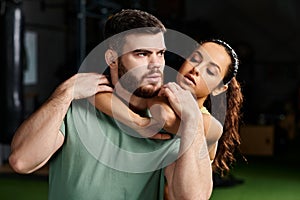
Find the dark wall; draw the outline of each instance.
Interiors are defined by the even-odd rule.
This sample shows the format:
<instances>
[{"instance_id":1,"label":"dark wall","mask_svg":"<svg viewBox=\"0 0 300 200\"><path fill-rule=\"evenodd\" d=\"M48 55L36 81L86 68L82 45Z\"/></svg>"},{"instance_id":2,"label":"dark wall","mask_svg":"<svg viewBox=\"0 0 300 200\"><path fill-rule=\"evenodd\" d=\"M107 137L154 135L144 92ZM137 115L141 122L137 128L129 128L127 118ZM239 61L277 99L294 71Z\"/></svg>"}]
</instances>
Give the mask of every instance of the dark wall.
<instances>
[{"instance_id":1,"label":"dark wall","mask_svg":"<svg viewBox=\"0 0 300 200\"><path fill-rule=\"evenodd\" d=\"M260 113L283 113L285 103L294 98L294 94L299 86L298 81L300 73L300 69L297 59L300 55L297 48L300 44L299 33L299 2L291 0L286 1L260 0L243 1L233 0L214 0L210 1L198 0L180 0L172 1L168 0L156 1L151 0L145 1L125 1L115 0L101 6L94 4L101 1L87 1L89 8L96 12L99 16L88 16L87 21L87 32L86 45L87 53L101 41L103 23L108 15L118 8L137 8L149 11L160 18L168 28L174 29L184 33L198 40L209 37L219 37L230 43L239 53L241 61L238 77L243 86L245 97L245 116L255 122ZM48 1L37 1L23 0L26 23L26 29L38 33L38 74L37 83L25 86L25 92L36 94L38 102L44 101L49 95L58 83L65 79L77 69L76 59L78 48L78 40L76 40L77 1L66 0ZM27 102L33 100L27 98ZM33 108L29 107L28 112Z\"/></svg>"}]
</instances>

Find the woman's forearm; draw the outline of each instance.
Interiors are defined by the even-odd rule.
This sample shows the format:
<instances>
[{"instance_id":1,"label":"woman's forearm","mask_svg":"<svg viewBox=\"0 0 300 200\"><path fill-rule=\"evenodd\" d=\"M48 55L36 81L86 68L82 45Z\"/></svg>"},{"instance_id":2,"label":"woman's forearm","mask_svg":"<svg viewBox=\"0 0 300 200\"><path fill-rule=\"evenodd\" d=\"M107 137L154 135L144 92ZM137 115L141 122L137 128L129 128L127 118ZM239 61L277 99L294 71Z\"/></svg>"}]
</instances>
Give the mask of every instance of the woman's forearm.
<instances>
[{"instance_id":1,"label":"woman's forearm","mask_svg":"<svg viewBox=\"0 0 300 200\"><path fill-rule=\"evenodd\" d=\"M94 98L89 98L89 101L99 110L119 121L130 127L134 129L140 127L144 127L146 126L150 123L150 119L146 117L142 117L134 112L130 109L129 109L127 105L123 102L116 96L112 93L97 93Z\"/></svg>"},{"instance_id":2,"label":"woman's forearm","mask_svg":"<svg viewBox=\"0 0 300 200\"><path fill-rule=\"evenodd\" d=\"M110 116L131 128L138 132L142 137L148 137L154 139L169 139L170 135L158 132L165 127L167 131L171 133L176 133L177 128L176 124L172 125L171 120L164 124L164 127L162 121L166 121L161 117L163 116L167 117L173 120L172 123L177 123L176 118L174 116L174 112L169 112L172 113L168 116L164 109L158 109L161 110L157 112L154 110L150 110L152 117L142 117L138 114L134 112L123 102L116 96L112 93L97 93L94 98L89 98L89 101L99 110ZM156 101L157 104L164 104L164 102L160 101ZM163 105L159 105L160 108L163 108ZM154 104L149 103L150 107Z\"/></svg>"}]
</instances>

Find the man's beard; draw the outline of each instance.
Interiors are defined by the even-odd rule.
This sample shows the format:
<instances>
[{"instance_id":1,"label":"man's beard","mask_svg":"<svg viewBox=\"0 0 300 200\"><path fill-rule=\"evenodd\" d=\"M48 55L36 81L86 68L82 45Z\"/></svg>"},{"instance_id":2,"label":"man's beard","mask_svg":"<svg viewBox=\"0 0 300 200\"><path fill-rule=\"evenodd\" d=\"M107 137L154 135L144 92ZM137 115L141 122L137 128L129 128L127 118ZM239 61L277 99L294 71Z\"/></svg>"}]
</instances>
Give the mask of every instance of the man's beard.
<instances>
[{"instance_id":1,"label":"man's beard","mask_svg":"<svg viewBox=\"0 0 300 200\"><path fill-rule=\"evenodd\" d=\"M161 80L163 80L163 74L158 70L153 69L155 70L150 71L146 74L143 75L139 81L133 74L135 72L128 72L128 71L123 64L120 58L119 57L118 66L118 73L119 81L123 88L124 88L131 93L138 97L147 98L151 98L157 96L160 89L161 88L159 88L155 90L153 88L149 88L142 86L140 86L141 81L147 76L150 74L155 73L160 73L161 75Z\"/></svg>"}]
</instances>

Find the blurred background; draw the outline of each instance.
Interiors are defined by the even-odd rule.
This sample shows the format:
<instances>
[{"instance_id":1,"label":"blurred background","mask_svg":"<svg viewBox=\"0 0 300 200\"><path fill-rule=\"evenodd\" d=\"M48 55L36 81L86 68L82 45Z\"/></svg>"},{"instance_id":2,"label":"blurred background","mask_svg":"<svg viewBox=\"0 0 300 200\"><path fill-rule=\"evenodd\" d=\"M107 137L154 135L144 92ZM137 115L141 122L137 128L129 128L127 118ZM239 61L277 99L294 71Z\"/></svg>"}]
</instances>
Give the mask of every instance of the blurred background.
<instances>
[{"instance_id":1,"label":"blurred background","mask_svg":"<svg viewBox=\"0 0 300 200\"><path fill-rule=\"evenodd\" d=\"M238 158L230 176L217 182L211 199L300 199L300 176L299 171L300 163L298 153L300 125L300 23L300 2L296 0L212 0L208 1L198 0L67 0L0 0L0 49L1 85L0 108L2 119L0 123L0 199L47 199L47 169L32 175L16 175L7 167L7 157L9 153L9 145L14 132L21 122L47 99L57 85L75 73L86 55L103 40L102 31L105 20L113 13L123 8L135 8L147 11L155 15L165 24L166 28L175 30L185 34L198 41L208 38L220 38L232 45L239 55L241 63L237 77L241 84L245 98L242 122L240 132L242 139L241 151L247 160Z\"/></svg>"}]
</instances>

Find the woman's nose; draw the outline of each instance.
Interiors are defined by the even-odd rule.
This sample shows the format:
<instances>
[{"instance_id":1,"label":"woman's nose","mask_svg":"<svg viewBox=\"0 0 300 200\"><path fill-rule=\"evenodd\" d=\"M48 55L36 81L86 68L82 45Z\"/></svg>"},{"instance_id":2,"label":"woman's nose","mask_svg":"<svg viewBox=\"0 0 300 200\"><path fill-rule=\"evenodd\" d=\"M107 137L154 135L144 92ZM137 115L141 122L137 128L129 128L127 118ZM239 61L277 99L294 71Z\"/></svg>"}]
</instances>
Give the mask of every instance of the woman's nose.
<instances>
[{"instance_id":1,"label":"woman's nose","mask_svg":"<svg viewBox=\"0 0 300 200\"><path fill-rule=\"evenodd\" d=\"M199 76L200 73L198 68L195 66L191 69L191 74L198 76Z\"/></svg>"}]
</instances>

